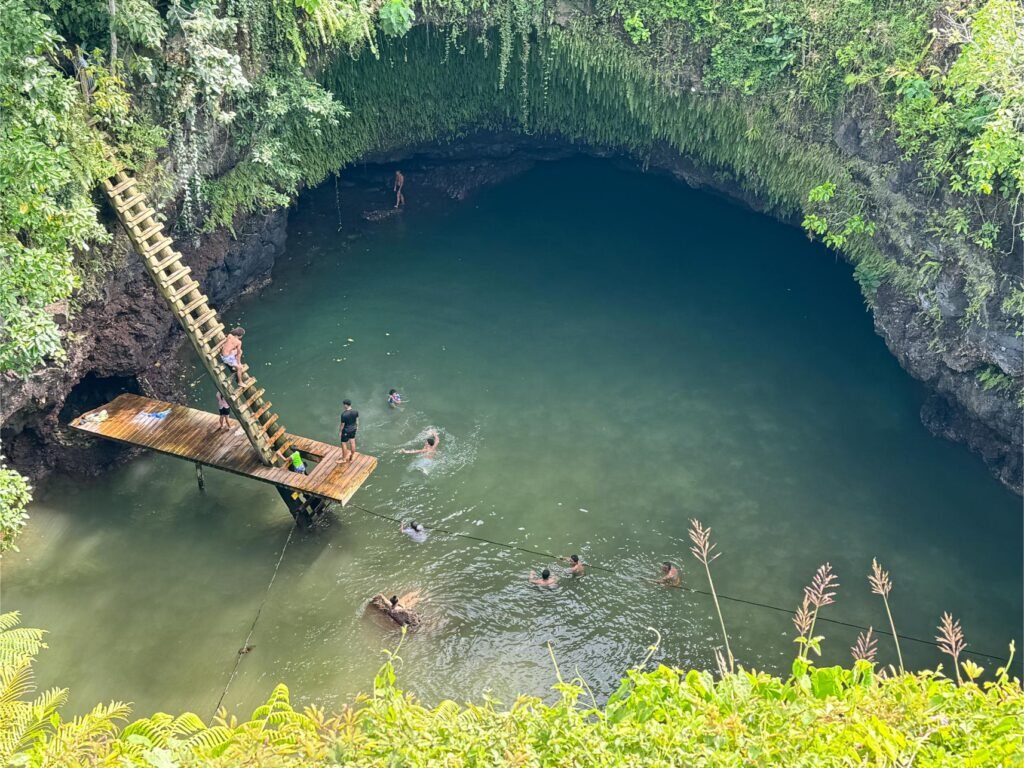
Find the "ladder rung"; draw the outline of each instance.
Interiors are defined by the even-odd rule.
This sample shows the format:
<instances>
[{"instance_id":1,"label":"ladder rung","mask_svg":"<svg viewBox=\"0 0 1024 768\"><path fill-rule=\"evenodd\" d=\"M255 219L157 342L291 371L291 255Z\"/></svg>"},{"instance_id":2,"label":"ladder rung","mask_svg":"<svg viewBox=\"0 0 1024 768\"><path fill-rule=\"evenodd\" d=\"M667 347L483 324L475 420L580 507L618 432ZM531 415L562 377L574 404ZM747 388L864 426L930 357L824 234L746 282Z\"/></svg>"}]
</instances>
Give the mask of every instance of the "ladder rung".
<instances>
[{"instance_id":1,"label":"ladder rung","mask_svg":"<svg viewBox=\"0 0 1024 768\"><path fill-rule=\"evenodd\" d=\"M209 309L192 322L192 324L195 329L199 329L208 322L217 318L217 310Z\"/></svg>"},{"instance_id":2,"label":"ladder rung","mask_svg":"<svg viewBox=\"0 0 1024 768\"><path fill-rule=\"evenodd\" d=\"M265 393L265 389L259 389L252 395L240 406L240 410L246 410L257 400ZM238 393L239 394L244 390L239 390Z\"/></svg>"},{"instance_id":3,"label":"ladder rung","mask_svg":"<svg viewBox=\"0 0 1024 768\"><path fill-rule=\"evenodd\" d=\"M162 222L156 222L143 232L139 233L137 238L138 242L144 242L162 230L163 226Z\"/></svg>"},{"instance_id":4,"label":"ladder rung","mask_svg":"<svg viewBox=\"0 0 1024 768\"><path fill-rule=\"evenodd\" d=\"M253 377L249 377L239 385L235 392L235 397L239 396L251 387L256 384L256 379Z\"/></svg>"},{"instance_id":5,"label":"ladder rung","mask_svg":"<svg viewBox=\"0 0 1024 768\"><path fill-rule=\"evenodd\" d=\"M273 435L267 438L270 445L273 446L276 441L285 433L285 429L282 425Z\"/></svg>"},{"instance_id":6,"label":"ladder rung","mask_svg":"<svg viewBox=\"0 0 1024 768\"><path fill-rule=\"evenodd\" d=\"M222 347L228 338L226 337L215 344L215 345L209 348L209 355L215 359L216 359Z\"/></svg>"},{"instance_id":7,"label":"ladder rung","mask_svg":"<svg viewBox=\"0 0 1024 768\"><path fill-rule=\"evenodd\" d=\"M214 327L208 330L200 336L198 338L199 342L204 345L211 338L216 335L217 332L223 331L224 327L222 323L217 323Z\"/></svg>"},{"instance_id":8,"label":"ladder rung","mask_svg":"<svg viewBox=\"0 0 1024 768\"><path fill-rule=\"evenodd\" d=\"M136 205L145 201L146 197L143 193L139 193L122 202L116 206L122 213L126 213Z\"/></svg>"},{"instance_id":9,"label":"ladder rung","mask_svg":"<svg viewBox=\"0 0 1024 768\"><path fill-rule=\"evenodd\" d=\"M173 239L166 237L164 237L157 240L157 242L146 245L143 245L142 254L144 258L149 259L159 253L164 249L173 245Z\"/></svg>"},{"instance_id":10,"label":"ladder rung","mask_svg":"<svg viewBox=\"0 0 1024 768\"><path fill-rule=\"evenodd\" d=\"M134 226L140 222L155 215L155 210L146 206L142 211L129 215L125 211L121 211L125 218L125 222L129 227Z\"/></svg>"},{"instance_id":11,"label":"ladder rung","mask_svg":"<svg viewBox=\"0 0 1024 768\"><path fill-rule=\"evenodd\" d=\"M269 430L279 418L279 414L275 413L268 418L268 420L260 425L260 433L267 433Z\"/></svg>"},{"instance_id":12,"label":"ladder rung","mask_svg":"<svg viewBox=\"0 0 1024 768\"><path fill-rule=\"evenodd\" d=\"M128 177L123 181L122 181L115 186L113 186L108 190L108 194L112 197L120 195L129 188L135 186L137 182L136 177Z\"/></svg>"},{"instance_id":13,"label":"ladder rung","mask_svg":"<svg viewBox=\"0 0 1024 768\"><path fill-rule=\"evenodd\" d=\"M253 419L257 420L272 406L271 401L267 400L252 416Z\"/></svg>"},{"instance_id":14,"label":"ladder rung","mask_svg":"<svg viewBox=\"0 0 1024 768\"><path fill-rule=\"evenodd\" d=\"M172 262L180 259L180 254L172 250L170 255L158 262L151 265L151 269L155 272L159 272L166 269Z\"/></svg>"},{"instance_id":15,"label":"ladder rung","mask_svg":"<svg viewBox=\"0 0 1024 768\"><path fill-rule=\"evenodd\" d=\"M191 267L184 267L165 278L159 278L161 285L166 288L169 287L180 280L188 276L191 272Z\"/></svg>"},{"instance_id":16,"label":"ladder rung","mask_svg":"<svg viewBox=\"0 0 1024 768\"><path fill-rule=\"evenodd\" d=\"M193 290L199 290L199 283L191 279L187 284L174 292L170 297L172 301L178 301Z\"/></svg>"},{"instance_id":17,"label":"ladder rung","mask_svg":"<svg viewBox=\"0 0 1024 768\"><path fill-rule=\"evenodd\" d=\"M187 315L200 306L206 303L206 295L200 295L200 297L194 300L182 308L181 312L183 315Z\"/></svg>"},{"instance_id":18,"label":"ladder rung","mask_svg":"<svg viewBox=\"0 0 1024 768\"><path fill-rule=\"evenodd\" d=\"M287 439L283 446L275 451L275 455L279 457L282 461L287 462L288 460L288 456L287 451L294 446L294 441Z\"/></svg>"}]
</instances>

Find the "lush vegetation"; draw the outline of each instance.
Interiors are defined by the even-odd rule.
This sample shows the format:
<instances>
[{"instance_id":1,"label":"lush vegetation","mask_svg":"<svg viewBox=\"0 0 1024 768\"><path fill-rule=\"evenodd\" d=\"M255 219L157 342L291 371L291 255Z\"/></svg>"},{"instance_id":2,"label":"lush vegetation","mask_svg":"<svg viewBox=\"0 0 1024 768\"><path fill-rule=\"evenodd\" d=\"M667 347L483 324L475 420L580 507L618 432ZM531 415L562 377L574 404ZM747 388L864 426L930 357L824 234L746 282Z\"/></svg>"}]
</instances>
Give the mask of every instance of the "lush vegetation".
<instances>
[{"instance_id":1,"label":"lush vegetation","mask_svg":"<svg viewBox=\"0 0 1024 768\"><path fill-rule=\"evenodd\" d=\"M801 217L808 232L847 254L869 304L886 285L920 305L940 350L945 338L992 326L1013 331L1024 317L1024 289L1013 254L1020 246L1024 173L1024 12L1017 0L969 0L948 7L942 0L601 0L584 14L538 0L393 0L371 3L346 0L0 0L0 94L0 368L24 377L43 364L60 364L65 344L55 318L74 311L103 272L116 268L92 191L109 168L105 151L138 171L172 229L181 234L232 226L238 214L286 204L304 185L315 184L368 152L485 128L558 134L580 142L619 147L644 158L668 148L696 160L781 215ZM869 161L839 149L833 136L837 119L851 114L879 146L891 145L893 158ZM879 243L907 226L915 229L916 254L898 262ZM953 319L942 316L941 282L963 283L968 308ZM1024 391L1018 379L984 368L976 375L987 392ZM897 175L905 193L923 199L927 220L888 192ZM409 34L417 15L428 24Z\"/></svg>"},{"instance_id":2,"label":"lush vegetation","mask_svg":"<svg viewBox=\"0 0 1024 768\"><path fill-rule=\"evenodd\" d=\"M310 766L640 766L673 765L718 766L754 765L773 766L1016 766L1024 749L1024 690L1007 672L1012 659L983 683L984 668L960 657L966 645L958 623L946 614L939 627L939 646L952 657L955 681L934 670L915 674L876 665L877 640L869 629L852 649L854 666L814 667L808 656L820 652L822 637L813 635L819 610L832 603L838 583L827 564L816 573L795 616L799 652L786 679L736 666L725 635L725 653L719 655L719 674L661 666L647 672L647 660L629 673L602 706L583 679L563 680L552 649L554 696L550 703L524 695L506 709L494 701L461 705L449 700L428 708L396 687L399 655L391 655L375 678L372 693L331 716L313 706L296 711L283 684L244 722L221 711L209 725L195 714L157 714L128 723L129 707L120 701L99 705L81 717L62 717L68 691L54 688L36 696L32 682L32 664L44 645L42 631L17 627L17 614L0 615L0 762L14 766ZM715 559L709 530L693 523L693 551L711 579L710 563ZM868 581L886 601L892 583L876 563Z\"/></svg>"}]
</instances>

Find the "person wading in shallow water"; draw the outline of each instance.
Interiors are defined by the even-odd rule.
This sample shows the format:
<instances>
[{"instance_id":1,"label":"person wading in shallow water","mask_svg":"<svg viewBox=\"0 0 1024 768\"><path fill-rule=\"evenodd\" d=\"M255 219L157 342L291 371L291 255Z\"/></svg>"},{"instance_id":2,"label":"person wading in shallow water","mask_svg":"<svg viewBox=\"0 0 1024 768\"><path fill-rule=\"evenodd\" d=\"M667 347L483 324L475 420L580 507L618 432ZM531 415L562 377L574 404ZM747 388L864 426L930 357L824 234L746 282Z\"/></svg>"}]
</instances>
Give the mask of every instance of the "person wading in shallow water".
<instances>
[{"instance_id":1,"label":"person wading in shallow water","mask_svg":"<svg viewBox=\"0 0 1024 768\"><path fill-rule=\"evenodd\" d=\"M353 460L356 450L356 437L359 421L358 411L353 410L351 400L345 399L343 403L343 409L340 418L339 434L343 456L339 463Z\"/></svg>"},{"instance_id":2,"label":"person wading in shallow water","mask_svg":"<svg viewBox=\"0 0 1024 768\"><path fill-rule=\"evenodd\" d=\"M405 201L403 190L405 180L404 176L400 170L396 170L394 178L393 190L396 194L396 201L394 207L397 210Z\"/></svg>"}]
</instances>

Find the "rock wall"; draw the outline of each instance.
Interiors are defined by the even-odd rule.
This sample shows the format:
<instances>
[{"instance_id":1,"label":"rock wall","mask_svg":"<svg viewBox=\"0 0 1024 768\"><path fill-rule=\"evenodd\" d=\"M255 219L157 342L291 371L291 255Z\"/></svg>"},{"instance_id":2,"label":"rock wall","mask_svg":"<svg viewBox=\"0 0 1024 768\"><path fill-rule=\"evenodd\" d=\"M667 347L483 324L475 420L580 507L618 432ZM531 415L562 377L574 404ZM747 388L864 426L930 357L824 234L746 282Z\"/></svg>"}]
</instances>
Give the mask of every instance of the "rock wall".
<instances>
[{"instance_id":1,"label":"rock wall","mask_svg":"<svg viewBox=\"0 0 1024 768\"><path fill-rule=\"evenodd\" d=\"M95 473L128 456L129 450L108 441L93 440L64 427L69 419L127 390L162 398L179 397L177 351L184 337L119 226L109 247L113 262L120 265L99 280L90 297L64 326L68 358L64 365L41 369L26 380L3 378L0 418L3 451L19 471L38 481L51 472ZM223 231L190 242L180 241L176 244L215 307L224 309L248 286L268 274L285 245L287 213L286 209L240 219L236 224L237 239Z\"/></svg>"}]
</instances>

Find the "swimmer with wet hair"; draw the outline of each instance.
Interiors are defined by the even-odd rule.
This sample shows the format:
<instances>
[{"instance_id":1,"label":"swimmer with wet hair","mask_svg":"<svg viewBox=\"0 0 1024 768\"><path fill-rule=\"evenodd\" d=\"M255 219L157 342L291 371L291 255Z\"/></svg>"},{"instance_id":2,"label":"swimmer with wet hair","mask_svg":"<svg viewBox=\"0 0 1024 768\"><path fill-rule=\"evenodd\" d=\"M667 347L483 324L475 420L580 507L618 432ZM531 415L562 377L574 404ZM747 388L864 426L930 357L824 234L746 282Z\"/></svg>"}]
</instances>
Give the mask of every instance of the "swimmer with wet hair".
<instances>
[{"instance_id":1,"label":"swimmer with wet hair","mask_svg":"<svg viewBox=\"0 0 1024 768\"><path fill-rule=\"evenodd\" d=\"M370 602L370 606L376 609L393 620L400 626L417 626L420 622L418 614L412 610L413 606L419 599L418 594L414 592L404 596L401 600L397 595L393 595L389 598L385 598L382 592L375 595Z\"/></svg>"},{"instance_id":2,"label":"swimmer with wet hair","mask_svg":"<svg viewBox=\"0 0 1024 768\"><path fill-rule=\"evenodd\" d=\"M544 568L538 577L535 571L531 570L529 580L531 584L548 587L556 585L558 581L557 577L553 576L548 568Z\"/></svg>"},{"instance_id":3,"label":"swimmer with wet hair","mask_svg":"<svg viewBox=\"0 0 1024 768\"><path fill-rule=\"evenodd\" d=\"M569 569L572 574L577 575L583 575L585 572L585 565L581 560L578 554L573 554L572 556L559 558L564 562L569 563Z\"/></svg>"},{"instance_id":4,"label":"swimmer with wet hair","mask_svg":"<svg viewBox=\"0 0 1024 768\"><path fill-rule=\"evenodd\" d=\"M400 408L403 403L403 396L395 389L393 388L389 390L388 397L388 406L394 408Z\"/></svg>"},{"instance_id":5,"label":"swimmer with wet hair","mask_svg":"<svg viewBox=\"0 0 1024 768\"><path fill-rule=\"evenodd\" d=\"M428 535L424 526L420 523L414 520L407 525L404 522L400 524L400 531L405 534L418 543L422 543L426 540Z\"/></svg>"},{"instance_id":6,"label":"swimmer with wet hair","mask_svg":"<svg viewBox=\"0 0 1024 768\"><path fill-rule=\"evenodd\" d=\"M677 587L681 587L681 576L678 568L669 561L664 561L661 566L662 575L654 582L666 586Z\"/></svg>"},{"instance_id":7,"label":"swimmer with wet hair","mask_svg":"<svg viewBox=\"0 0 1024 768\"><path fill-rule=\"evenodd\" d=\"M422 448L417 450L407 449L400 449L399 453L410 455L414 455L421 454L428 458L432 458L440 444L440 437L436 430L431 430L430 434L426 439Z\"/></svg>"}]
</instances>

